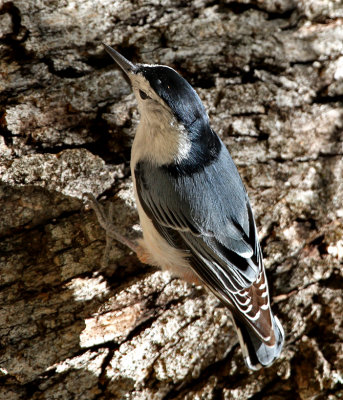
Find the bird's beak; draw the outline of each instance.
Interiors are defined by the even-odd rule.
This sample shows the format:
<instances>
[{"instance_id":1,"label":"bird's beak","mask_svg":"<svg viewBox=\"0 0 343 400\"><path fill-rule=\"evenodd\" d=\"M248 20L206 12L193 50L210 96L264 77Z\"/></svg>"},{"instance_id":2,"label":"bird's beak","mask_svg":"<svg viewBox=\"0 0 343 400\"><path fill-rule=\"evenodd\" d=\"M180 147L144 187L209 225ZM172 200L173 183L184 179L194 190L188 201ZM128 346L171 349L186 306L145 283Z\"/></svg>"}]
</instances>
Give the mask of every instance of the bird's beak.
<instances>
[{"instance_id":1,"label":"bird's beak","mask_svg":"<svg viewBox=\"0 0 343 400\"><path fill-rule=\"evenodd\" d=\"M103 45L108 54L112 57L115 62L119 65L128 76L130 76L130 73L135 73L136 69L137 71L137 66L132 63L111 47L103 43Z\"/></svg>"}]
</instances>

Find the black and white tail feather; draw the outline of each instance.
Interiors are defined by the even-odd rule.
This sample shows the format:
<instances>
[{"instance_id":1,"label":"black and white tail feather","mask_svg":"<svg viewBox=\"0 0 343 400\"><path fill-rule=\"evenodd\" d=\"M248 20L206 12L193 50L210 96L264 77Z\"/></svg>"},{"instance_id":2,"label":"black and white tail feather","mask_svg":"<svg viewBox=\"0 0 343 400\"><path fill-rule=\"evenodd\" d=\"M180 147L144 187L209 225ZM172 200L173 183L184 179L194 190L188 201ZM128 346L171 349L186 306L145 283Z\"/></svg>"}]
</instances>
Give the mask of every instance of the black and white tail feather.
<instances>
[{"instance_id":1,"label":"black and white tail feather","mask_svg":"<svg viewBox=\"0 0 343 400\"><path fill-rule=\"evenodd\" d=\"M261 368L270 366L279 356L283 346L284 336L284 331L277 317L273 315L273 323L276 341L274 345L270 346L264 343L262 339L252 329L248 327L238 318L233 317L233 321L238 337L244 360L248 368L253 370L257 370Z\"/></svg>"},{"instance_id":2,"label":"black and white tail feather","mask_svg":"<svg viewBox=\"0 0 343 400\"><path fill-rule=\"evenodd\" d=\"M265 273L263 271L256 282L256 286L263 290L260 297L267 300L253 316L248 312L244 314L244 319L236 310L232 312L233 322L236 329L244 360L249 369L256 370L262 367L268 367L278 358L283 347L284 337L284 331L278 318L272 314L269 302L269 296ZM259 328L259 319L267 317L267 321L263 321L269 326L269 335L265 337Z\"/></svg>"}]
</instances>

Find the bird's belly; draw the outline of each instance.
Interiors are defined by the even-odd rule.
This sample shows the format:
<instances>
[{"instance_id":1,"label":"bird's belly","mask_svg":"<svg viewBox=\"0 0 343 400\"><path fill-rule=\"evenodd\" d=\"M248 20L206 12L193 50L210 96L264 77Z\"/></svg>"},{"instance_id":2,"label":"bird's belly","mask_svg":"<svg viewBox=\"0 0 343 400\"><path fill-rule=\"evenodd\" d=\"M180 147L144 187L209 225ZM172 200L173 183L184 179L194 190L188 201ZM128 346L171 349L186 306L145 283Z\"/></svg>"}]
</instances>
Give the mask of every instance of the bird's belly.
<instances>
[{"instance_id":1,"label":"bird's belly","mask_svg":"<svg viewBox=\"0 0 343 400\"><path fill-rule=\"evenodd\" d=\"M175 270L189 268L189 264L186 258L187 255L184 250L181 250L171 246L159 233L155 228L152 222L146 214L138 202L137 204L143 235L143 244L148 253L151 258L150 263L165 270L172 270L176 275L180 276L181 275Z\"/></svg>"},{"instance_id":2,"label":"bird's belly","mask_svg":"<svg viewBox=\"0 0 343 400\"><path fill-rule=\"evenodd\" d=\"M170 272L175 276L179 277L187 281L187 282L199 284L200 283L199 279L191 267L187 259L188 254L183 250L171 246L159 233L154 226L150 218L147 216L142 207L139 200L136 189L136 184L134 171L135 163L132 159L134 158L132 153L131 161L131 169L134 189L134 193L141 226L143 233L143 237L139 242L141 246L145 249L148 255L147 263Z\"/></svg>"}]
</instances>

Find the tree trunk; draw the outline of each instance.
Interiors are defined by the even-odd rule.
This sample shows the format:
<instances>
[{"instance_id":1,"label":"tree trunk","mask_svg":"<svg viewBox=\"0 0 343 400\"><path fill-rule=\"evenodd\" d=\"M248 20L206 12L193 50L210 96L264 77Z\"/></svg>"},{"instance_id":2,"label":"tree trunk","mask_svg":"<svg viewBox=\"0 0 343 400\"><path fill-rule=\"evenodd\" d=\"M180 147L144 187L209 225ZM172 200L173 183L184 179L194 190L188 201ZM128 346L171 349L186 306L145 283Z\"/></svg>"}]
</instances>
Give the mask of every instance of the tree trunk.
<instances>
[{"instance_id":1,"label":"tree trunk","mask_svg":"<svg viewBox=\"0 0 343 400\"><path fill-rule=\"evenodd\" d=\"M147 399L231 399L278 400L338 399L343 397L342 261L343 257L343 134L343 4L341 0L292 0L184 1L0 0L0 400L35 399ZM134 62L165 64L175 68L196 88L208 111L211 123L227 145L247 187L256 218L271 290L272 306L286 330L286 343L280 359L270 368L252 372L245 367L227 309L209 293L141 264L127 249L115 242L105 249L105 236L92 211L83 205L83 193L101 194L103 204L114 204L114 224L131 239L140 235L129 173L130 146L139 117L134 97L123 75L103 49L101 41L113 46ZM109 261L102 264L104 253Z\"/></svg>"}]
</instances>

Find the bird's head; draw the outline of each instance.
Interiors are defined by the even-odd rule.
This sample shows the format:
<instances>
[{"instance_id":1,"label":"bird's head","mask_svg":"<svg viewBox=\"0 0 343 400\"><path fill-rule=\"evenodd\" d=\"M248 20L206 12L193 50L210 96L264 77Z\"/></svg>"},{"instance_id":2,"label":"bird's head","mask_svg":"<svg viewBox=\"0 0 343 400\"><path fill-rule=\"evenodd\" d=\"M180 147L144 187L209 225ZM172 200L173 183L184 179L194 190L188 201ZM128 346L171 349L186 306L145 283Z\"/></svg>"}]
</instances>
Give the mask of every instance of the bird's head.
<instances>
[{"instance_id":1,"label":"bird's head","mask_svg":"<svg viewBox=\"0 0 343 400\"><path fill-rule=\"evenodd\" d=\"M127 75L131 82L133 90L139 105L139 109L142 117L148 117L152 113L162 114L166 112L172 114L178 122L183 124L186 129L192 129L193 124L202 123L208 123L208 117L205 109L198 95L189 83L173 69L167 66L159 65L133 64L110 46L104 45L107 52L111 56Z\"/></svg>"},{"instance_id":2,"label":"bird's head","mask_svg":"<svg viewBox=\"0 0 343 400\"><path fill-rule=\"evenodd\" d=\"M202 144L204 148L208 148L208 140L212 138L212 133L206 111L198 95L189 83L173 69L167 66L159 65L134 64L108 45L104 45L107 52L122 69L128 77L131 83L135 96L137 100L141 118L149 124L158 125L165 121L164 127L168 125L174 127L169 132L175 132L178 136L178 147L187 142L194 147L194 152L199 152ZM177 154L183 154L182 150L178 149ZM167 140L172 139L170 134Z\"/></svg>"}]
</instances>

